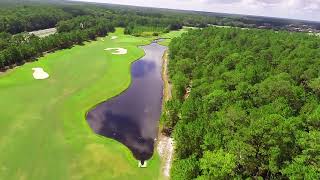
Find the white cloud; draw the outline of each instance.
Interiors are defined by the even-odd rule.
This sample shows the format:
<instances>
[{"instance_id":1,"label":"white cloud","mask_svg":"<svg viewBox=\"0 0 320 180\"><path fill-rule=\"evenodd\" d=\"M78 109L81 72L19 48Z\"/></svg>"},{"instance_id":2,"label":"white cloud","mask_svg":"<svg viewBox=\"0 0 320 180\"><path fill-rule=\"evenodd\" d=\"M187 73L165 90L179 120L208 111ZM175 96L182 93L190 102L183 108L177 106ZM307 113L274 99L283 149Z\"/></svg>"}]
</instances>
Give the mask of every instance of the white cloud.
<instances>
[{"instance_id":1,"label":"white cloud","mask_svg":"<svg viewBox=\"0 0 320 180\"><path fill-rule=\"evenodd\" d=\"M309 20L320 21L320 0L116 0L118 1L110 0L81 0L79 1L97 2L101 2L119 4L123 4L141 6L156 7L167 8L180 9L195 10L215 12L233 13L266 16L281 17L288 18L305 19Z\"/></svg>"}]
</instances>

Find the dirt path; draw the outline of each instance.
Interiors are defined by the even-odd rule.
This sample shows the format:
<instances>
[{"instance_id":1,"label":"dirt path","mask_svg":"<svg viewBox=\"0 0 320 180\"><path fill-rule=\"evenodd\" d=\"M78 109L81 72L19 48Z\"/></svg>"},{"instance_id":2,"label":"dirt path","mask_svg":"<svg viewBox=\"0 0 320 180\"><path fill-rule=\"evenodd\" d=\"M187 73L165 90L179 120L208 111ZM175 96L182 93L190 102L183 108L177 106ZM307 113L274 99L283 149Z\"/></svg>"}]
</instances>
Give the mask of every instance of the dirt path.
<instances>
[{"instance_id":1,"label":"dirt path","mask_svg":"<svg viewBox=\"0 0 320 180\"><path fill-rule=\"evenodd\" d=\"M29 32L29 34L33 34L41 38L54 34L58 31L57 30L56 28L48 28L50 29L46 29L35 31Z\"/></svg>"},{"instance_id":2,"label":"dirt path","mask_svg":"<svg viewBox=\"0 0 320 180\"><path fill-rule=\"evenodd\" d=\"M161 170L162 176L165 179L170 179L170 171L173 158L174 148L174 143L172 138L168 137L165 136L161 134L159 137L159 139L157 149L160 156L162 160Z\"/></svg>"},{"instance_id":3,"label":"dirt path","mask_svg":"<svg viewBox=\"0 0 320 180\"><path fill-rule=\"evenodd\" d=\"M172 86L169 82L168 67L168 52L167 50L164 54L163 59L163 65L162 76L164 83L164 87L163 92L164 96L163 99L164 97L164 102L166 102L171 99L172 95L171 93L172 91Z\"/></svg>"},{"instance_id":4,"label":"dirt path","mask_svg":"<svg viewBox=\"0 0 320 180\"><path fill-rule=\"evenodd\" d=\"M162 176L163 174L164 179L170 179L170 171L173 158L174 150L174 143L173 138L163 135L160 129L160 132L158 138L157 150L162 160L161 170ZM168 69L168 52L167 50L164 54L163 59L163 65L162 76L164 84L163 93L163 105L169 100L170 100L172 96L171 92L172 86L169 82Z\"/></svg>"}]
</instances>

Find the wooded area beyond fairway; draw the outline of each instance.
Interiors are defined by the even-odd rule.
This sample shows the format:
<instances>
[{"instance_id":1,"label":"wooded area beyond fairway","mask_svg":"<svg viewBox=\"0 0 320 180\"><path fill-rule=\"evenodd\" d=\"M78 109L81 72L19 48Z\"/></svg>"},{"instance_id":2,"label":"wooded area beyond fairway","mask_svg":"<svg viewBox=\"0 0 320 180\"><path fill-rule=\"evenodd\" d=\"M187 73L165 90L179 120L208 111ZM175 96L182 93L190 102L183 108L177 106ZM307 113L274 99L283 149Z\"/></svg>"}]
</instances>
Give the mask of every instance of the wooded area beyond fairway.
<instances>
[{"instance_id":1,"label":"wooded area beyond fairway","mask_svg":"<svg viewBox=\"0 0 320 180\"><path fill-rule=\"evenodd\" d=\"M320 43L319 38L305 34L259 30L244 30L233 28L206 28L202 30L194 30L173 41L170 45L170 53L169 70L173 86L173 99L166 104L166 109L163 118L167 132L173 129L173 136L176 142L175 159L172 171L172 179L231 179L235 178L244 179L249 177L271 179L281 179L285 178L298 179L320 179L320 108L319 104L320 92L320 80L319 76L320 68Z\"/></svg>"}]
</instances>

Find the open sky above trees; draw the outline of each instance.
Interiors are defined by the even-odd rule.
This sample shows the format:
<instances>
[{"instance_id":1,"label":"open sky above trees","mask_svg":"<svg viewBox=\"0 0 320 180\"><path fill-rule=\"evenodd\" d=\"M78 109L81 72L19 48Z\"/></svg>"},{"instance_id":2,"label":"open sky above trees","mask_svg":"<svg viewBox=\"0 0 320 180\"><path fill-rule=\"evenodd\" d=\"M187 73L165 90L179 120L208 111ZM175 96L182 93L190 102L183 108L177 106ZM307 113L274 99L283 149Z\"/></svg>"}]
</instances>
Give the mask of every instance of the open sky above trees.
<instances>
[{"instance_id":1,"label":"open sky above trees","mask_svg":"<svg viewBox=\"0 0 320 180\"><path fill-rule=\"evenodd\" d=\"M130 5L141 6L156 7L167 8L204 11L215 12L233 13L240 14L246 14L264 16L300 19L316 21L320 19L320 0L119 0L115 1L111 0L76 0L79 1L93 2L112 3Z\"/></svg>"}]
</instances>

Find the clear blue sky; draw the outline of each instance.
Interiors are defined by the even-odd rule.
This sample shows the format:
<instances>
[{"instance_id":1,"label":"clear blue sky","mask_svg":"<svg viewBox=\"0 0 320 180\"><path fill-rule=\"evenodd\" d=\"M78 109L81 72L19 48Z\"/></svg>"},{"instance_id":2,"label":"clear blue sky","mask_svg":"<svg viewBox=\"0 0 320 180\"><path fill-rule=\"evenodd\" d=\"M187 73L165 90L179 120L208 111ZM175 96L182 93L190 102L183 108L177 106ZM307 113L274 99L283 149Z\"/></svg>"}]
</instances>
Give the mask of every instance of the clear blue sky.
<instances>
[{"instance_id":1,"label":"clear blue sky","mask_svg":"<svg viewBox=\"0 0 320 180\"><path fill-rule=\"evenodd\" d=\"M96 2L100 2L118 4L134 5L139 6L156 7L177 9L196 10L214 12L221 12L230 13L245 14L265 16L279 17L311 20L320 21L320 0L77 0L79 1Z\"/></svg>"}]
</instances>

